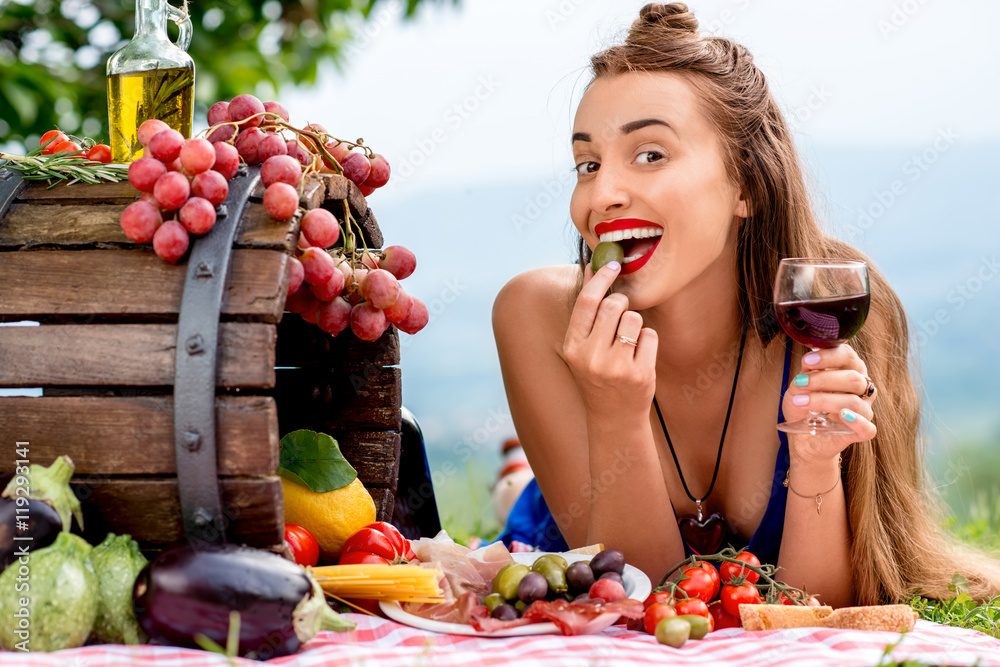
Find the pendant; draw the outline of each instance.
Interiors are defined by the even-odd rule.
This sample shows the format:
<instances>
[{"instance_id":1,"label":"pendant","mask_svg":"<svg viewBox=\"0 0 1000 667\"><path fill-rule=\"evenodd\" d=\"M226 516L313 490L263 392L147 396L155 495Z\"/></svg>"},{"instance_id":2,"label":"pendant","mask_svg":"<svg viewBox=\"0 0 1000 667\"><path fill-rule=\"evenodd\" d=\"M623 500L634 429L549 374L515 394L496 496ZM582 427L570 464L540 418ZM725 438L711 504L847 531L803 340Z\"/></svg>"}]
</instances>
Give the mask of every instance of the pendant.
<instances>
[{"instance_id":1,"label":"pendant","mask_svg":"<svg viewBox=\"0 0 1000 667\"><path fill-rule=\"evenodd\" d=\"M683 516L678 519L678 524L681 535L689 547L698 555L712 554L719 551L724 541L726 529L726 521L721 513L715 512L703 519L701 501L696 501L697 515L689 514Z\"/></svg>"}]
</instances>

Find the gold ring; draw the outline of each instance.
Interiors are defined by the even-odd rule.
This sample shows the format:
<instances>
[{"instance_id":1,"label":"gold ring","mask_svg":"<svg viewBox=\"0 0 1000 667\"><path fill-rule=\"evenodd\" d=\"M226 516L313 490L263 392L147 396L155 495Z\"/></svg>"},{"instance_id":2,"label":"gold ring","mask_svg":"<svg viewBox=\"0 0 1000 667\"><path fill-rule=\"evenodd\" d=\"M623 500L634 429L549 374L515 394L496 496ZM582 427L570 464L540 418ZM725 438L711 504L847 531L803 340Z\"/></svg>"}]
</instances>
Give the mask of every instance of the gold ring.
<instances>
[{"instance_id":1,"label":"gold ring","mask_svg":"<svg viewBox=\"0 0 1000 667\"><path fill-rule=\"evenodd\" d=\"M634 347L637 347L638 343L638 340L633 338L628 337L619 334L617 339L621 342Z\"/></svg>"},{"instance_id":2,"label":"gold ring","mask_svg":"<svg viewBox=\"0 0 1000 667\"><path fill-rule=\"evenodd\" d=\"M859 396L864 399L871 398L876 392L876 385L869 376L864 376L867 381L867 386L865 390Z\"/></svg>"}]
</instances>

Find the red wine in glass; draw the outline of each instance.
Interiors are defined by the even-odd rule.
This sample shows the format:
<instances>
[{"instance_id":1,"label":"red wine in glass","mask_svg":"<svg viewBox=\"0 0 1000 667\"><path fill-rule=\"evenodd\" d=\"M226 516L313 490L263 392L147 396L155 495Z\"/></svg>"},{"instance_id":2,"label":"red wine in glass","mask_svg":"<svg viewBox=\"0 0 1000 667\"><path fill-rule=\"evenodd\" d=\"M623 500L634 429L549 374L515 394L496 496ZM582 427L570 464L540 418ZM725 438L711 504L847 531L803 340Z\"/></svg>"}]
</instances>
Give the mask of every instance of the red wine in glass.
<instances>
[{"instance_id":1,"label":"red wine in glass","mask_svg":"<svg viewBox=\"0 0 1000 667\"><path fill-rule=\"evenodd\" d=\"M855 335L864 323L869 309L870 293L848 296L814 300L807 300L775 304L776 314L779 324L792 339L811 348L828 348L842 344Z\"/></svg>"},{"instance_id":2,"label":"red wine in glass","mask_svg":"<svg viewBox=\"0 0 1000 667\"><path fill-rule=\"evenodd\" d=\"M861 329L867 316L870 303L870 291L867 265L864 261L817 258L787 258L780 261L775 281L774 306L778 323L791 339L814 350L834 347L847 341ZM822 412L810 412L807 419L779 424L778 429L789 433L826 434L852 434L852 430Z\"/></svg>"}]
</instances>

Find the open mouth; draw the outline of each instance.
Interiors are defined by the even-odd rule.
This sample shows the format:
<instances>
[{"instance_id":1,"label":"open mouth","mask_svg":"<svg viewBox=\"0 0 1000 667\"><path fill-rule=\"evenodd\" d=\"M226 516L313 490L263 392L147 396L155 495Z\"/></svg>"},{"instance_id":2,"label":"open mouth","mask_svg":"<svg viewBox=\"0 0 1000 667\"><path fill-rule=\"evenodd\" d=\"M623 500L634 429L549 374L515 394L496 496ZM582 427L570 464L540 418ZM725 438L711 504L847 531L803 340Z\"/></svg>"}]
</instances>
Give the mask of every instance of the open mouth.
<instances>
[{"instance_id":1,"label":"open mouth","mask_svg":"<svg viewBox=\"0 0 1000 667\"><path fill-rule=\"evenodd\" d=\"M651 257L655 248L662 238L663 230L660 226L645 220L635 219L621 219L612 221L599 223L594 227L600 242L617 242L622 246L625 256L622 269L623 274L634 272L643 267Z\"/></svg>"}]
</instances>

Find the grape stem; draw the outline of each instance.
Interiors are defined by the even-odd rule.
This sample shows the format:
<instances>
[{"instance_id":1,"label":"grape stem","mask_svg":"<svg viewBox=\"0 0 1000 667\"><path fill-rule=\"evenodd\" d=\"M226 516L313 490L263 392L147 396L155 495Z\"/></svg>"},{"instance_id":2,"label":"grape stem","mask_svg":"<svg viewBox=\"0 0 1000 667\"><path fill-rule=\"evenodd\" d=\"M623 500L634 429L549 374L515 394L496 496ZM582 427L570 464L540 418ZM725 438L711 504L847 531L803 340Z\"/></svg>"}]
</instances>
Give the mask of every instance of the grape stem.
<instances>
[{"instance_id":1,"label":"grape stem","mask_svg":"<svg viewBox=\"0 0 1000 667\"><path fill-rule=\"evenodd\" d=\"M296 128L284 120L279 114L265 111L248 117L240 121L224 121L216 124L199 133L199 136L210 133L219 127L232 126L239 130L239 126L257 117L267 120L268 124L282 128L276 133L284 138L283 131L289 130L298 136L307 140L313 147L314 163L317 153L322 158L324 163L336 174L343 175L343 170L338 161L328 150L325 144L331 141L335 141L339 144L344 144L353 148L361 148L369 159L374 158L374 152L367 146L363 144L363 139L359 138L357 142L342 140L327 133L320 133L308 130ZM226 142L234 144L236 136Z\"/></svg>"},{"instance_id":2,"label":"grape stem","mask_svg":"<svg viewBox=\"0 0 1000 667\"><path fill-rule=\"evenodd\" d=\"M759 575L759 581L753 585L766 594L766 600L777 601L782 594L796 605L805 605L810 595L804 591L787 585L773 578L777 568L769 564L754 566L734 557L739 553L735 549L729 547L716 554L699 556L693 555L677 564L663 576L654 592L669 588L672 596L679 590L676 582L668 581L675 572L689 566L697 567L700 561L732 563ZM744 583L740 577L730 583Z\"/></svg>"}]
</instances>

